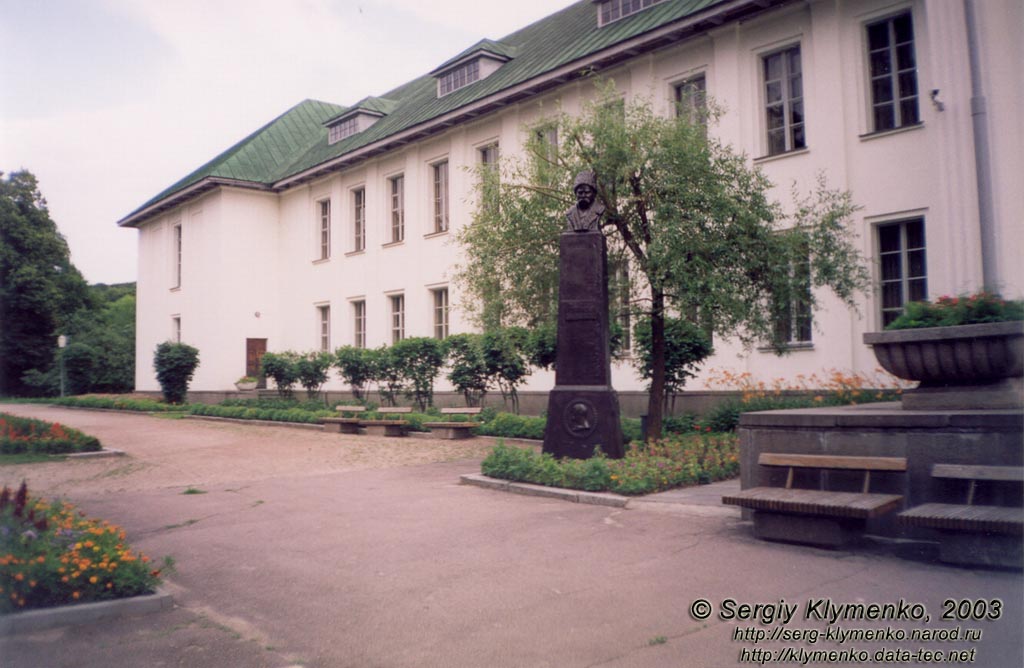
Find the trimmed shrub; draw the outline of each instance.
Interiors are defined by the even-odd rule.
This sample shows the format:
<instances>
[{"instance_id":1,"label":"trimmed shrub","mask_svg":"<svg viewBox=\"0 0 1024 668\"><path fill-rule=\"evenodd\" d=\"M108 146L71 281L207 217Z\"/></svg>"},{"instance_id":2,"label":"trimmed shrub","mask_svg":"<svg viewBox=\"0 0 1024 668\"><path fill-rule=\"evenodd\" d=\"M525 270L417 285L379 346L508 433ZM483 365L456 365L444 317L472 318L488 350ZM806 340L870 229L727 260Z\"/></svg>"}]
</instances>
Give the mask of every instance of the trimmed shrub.
<instances>
[{"instance_id":1,"label":"trimmed shrub","mask_svg":"<svg viewBox=\"0 0 1024 668\"><path fill-rule=\"evenodd\" d=\"M364 401L367 384L373 380L374 374L373 366L367 349L350 346L339 347L335 352L335 359L334 364L343 380L349 383L353 394L357 400Z\"/></svg>"},{"instance_id":2,"label":"trimmed shrub","mask_svg":"<svg viewBox=\"0 0 1024 668\"><path fill-rule=\"evenodd\" d=\"M47 402L56 405L75 407L150 412L185 411L188 405L173 405L154 400L144 399L97 396L77 396L51 399Z\"/></svg>"},{"instance_id":3,"label":"trimmed shrub","mask_svg":"<svg viewBox=\"0 0 1024 668\"><path fill-rule=\"evenodd\" d=\"M297 364L298 356L295 352L269 353L264 354L261 360L261 375L272 378L275 383L279 396L289 398L293 396L293 387L299 379Z\"/></svg>"},{"instance_id":4,"label":"trimmed shrub","mask_svg":"<svg viewBox=\"0 0 1024 668\"><path fill-rule=\"evenodd\" d=\"M295 371L298 381L307 392L307 398L312 399L318 394L320 389L328 379L330 370L334 360L328 352L311 352L300 356L295 361Z\"/></svg>"},{"instance_id":5,"label":"trimmed shrub","mask_svg":"<svg viewBox=\"0 0 1024 668\"><path fill-rule=\"evenodd\" d=\"M169 403L179 404L184 402L189 384L199 363L199 351L195 348L186 344L167 341L157 345L154 357L154 366L165 400Z\"/></svg>"},{"instance_id":6,"label":"trimmed shrub","mask_svg":"<svg viewBox=\"0 0 1024 668\"><path fill-rule=\"evenodd\" d=\"M483 423L476 430L478 434L510 438L543 439L546 422L546 418L515 415L510 413L499 413L491 419Z\"/></svg>"}]
</instances>

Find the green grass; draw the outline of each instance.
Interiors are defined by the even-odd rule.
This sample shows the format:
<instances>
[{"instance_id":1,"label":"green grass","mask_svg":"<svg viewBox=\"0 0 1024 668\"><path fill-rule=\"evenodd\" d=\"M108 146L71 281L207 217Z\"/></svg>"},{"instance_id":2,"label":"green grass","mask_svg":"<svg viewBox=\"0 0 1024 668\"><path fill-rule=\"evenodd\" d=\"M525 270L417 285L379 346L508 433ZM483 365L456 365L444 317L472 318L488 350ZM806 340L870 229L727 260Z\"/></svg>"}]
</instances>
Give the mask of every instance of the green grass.
<instances>
[{"instance_id":1,"label":"green grass","mask_svg":"<svg viewBox=\"0 0 1024 668\"><path fill-rule=\"evenodd\" d=\"M50 455L42 453L21 453L17 454L0 454L0 465L16 465L55 462L63 461L67 459L67 455Z\"/></svg>"}]
</instances>

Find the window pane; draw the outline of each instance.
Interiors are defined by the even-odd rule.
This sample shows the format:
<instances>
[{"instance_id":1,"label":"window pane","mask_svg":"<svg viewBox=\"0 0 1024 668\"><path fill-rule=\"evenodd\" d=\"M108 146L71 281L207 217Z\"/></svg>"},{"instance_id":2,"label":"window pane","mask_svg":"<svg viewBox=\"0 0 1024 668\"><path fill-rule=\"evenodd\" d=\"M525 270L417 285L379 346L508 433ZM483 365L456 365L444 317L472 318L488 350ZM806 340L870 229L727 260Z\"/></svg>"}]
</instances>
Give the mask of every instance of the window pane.
<instances>
[{"instance_id":1,"label":"window pane","mask_svg":"<svg viewBox=\"0 0 1024 668\"><path fill-rule=\"evenodd\" d=\"M803 123L803 106L802 102L795 102L791 105L790 118L791 123L795 125Z\"/></svg>"},{"instance_id":2,"label":"window pane","mask_svg":"<svg viewBox=\"0 0 1024 668\"><path fill-rule=\"evenodd\" d=\"M875 105L883 103L889 102L893 99L892 85L892 81L890 77L884 77L873 80L872 85L873 101Z\"/></svg>"},{"instance_id":3,"label":"window pane","mask_svg":"<svg viewBox=\"0 0 1024 668\"><path fill-rule=\"evenodd\" d=\"M790 98L798 98L802 97L802 76L798 76L790 77L789 84L790 94Z\"/></svg>"},{"instance_id":4,"label":"window pane","mask_svg":"<svg viewBox=\"0 0 1024 668\"><path fill-rule=\"evenodd\" d=\"M907 245L908 249L925 248L924 224L923 220L912 220L905 223Z\"/></svg>"},{"instance_id":5,"label":"window pane","mask_svg":"<svg viewBox=\"0 0 1024 668\"><path fill-rule=\"evenodd\" d=\"M774 54L764 59L765 75L765 80L773 80L780 79L782 75L782 59L781 54Z\"/></svg>"},{"instance_id":6,"label":"window pane","mask_svg":"<svg viewBox=\"0 0 1024 668\"><path fill-rule=\"evenodd\" d=\"M907 100L902 101L900 105L901 119L903 125L915 124L915 123L919 122L917 98L912 98Z\"/></svg>"},{"instance_id":7,"label":"window pane","mask_svg":"<svg viewBox=\"0 0 1024 668\"><path fill-rule=\"evenodd\" d=\"M927 299L927 294L926 279L925 278L908 281L908 301L922 301Z\"/></svg>"},{"instance_id":8,"label":"window pane","mask_svg":"<svg viewBox=\"0 0 1024 668\"><path fill-rule=\"evenodd\" d=\"M777 106L773 106L766 109L767 115L767 128L771 131L780 128L784 125L783 110L783 106L779 105Z\"/></svg>"},{"instance_id":9,"label":"window pane","mask_svg":"<svg viewBox=\"0 0 1024 668\"><path fill-rule=\"evenodd\" d=\"M868 26L867 30L868 38L868 48L872 51L886 47L889 42L889 37L888 22L882 22Z\"/></svg>"},{"instance_id":10,"label":"window pane","mask_svg":"<svg viewBox=\"0 0 1024 668\"><path fill-rule=\"evenodd\" d=\"M903 306L901 283L890 283L883 285L882 294L883 309L900 308Z\"/></svg>"},{"instance_id":11,"label":"window pane","mask_svg":"<svg viewBox=\"0 0 1024 668\"><path fill-rule=\"evenodd\" d=\"M779 129L770 131L768 132L768 142L769 154L776 154L786 152L785 139L785 133L784 129Z\"/></svg>"},{"instance_id":12,"label":"window pane","mask_svg":"<svg viewBox=\"0 0 1024 668\"><path fill-rule=\"evenodd\" d=\"M890 103L882 106L876 106L874 109L874 127L875 131L882 131L894 128L895 124L894 110Z\"/></svg>"},{"instance_id":13,"label":"window pane","mask_svg":"<svg viewBox=\"0 0 1024 668\"><path fill-rule=\"evenodd\" d=\"M916 73L912 71L898 75L899 85L900 97L907 97L916 96L917 90Z\"/></svg>"},{"instance_id":14,"label":"window pane","mask_svg":"<svg viewBox=\"0 0 1024 668\"><path fill-rule=\"evenodd\" d=\"M911 69L916 66L914 54L914 48L913 43L898 46L896 50L897 60L897 66L899 70Z\"/></svg>"},{"instance_id":15,"label":"window pane","mask_svg":"<svg viewBox=\"0 0 1024 668\"><path fill-rule=\"evenodd\" d=\"M881 270L883 280L897 280L902 278L902 263L900 254L894 253L881 256Z\"/></svg>"},{"instance_id":16,"label":"window pane","mask_svg":"<svg viewBox=\"0 0 1024 668\"><path fill-rule=\"evenodd\" d=\"M886 253L900 250L901 244L900 225L886 225L878 227L878 234L880 250L882 253Z\"/></svg>"},{"instance_id":17,"label":"window pane","mask_svg":"<svg viewBox=\"0 0 1024 668\"><path fill-rule=\"evenodd\" d=\"M801 73L801 61L799 48L797 47L786 52L789 70L789 74L793 75Z\"/></svg>"},{"instance_id":18,"label":"window pane","mask_svg":"<svg viewBox=\"0 0 1024 668\"><path fill-rule=\"evenodd\" d=\"M872 77L876 77L890 73L892 69L890 56L888 51L873 52L870 56L870 73Z\"/></svg>"},{"instance_id":19,"label":"window pane","mask_svg":"<svg viewBox=\"0 0 1024 668\"><path fill-rule=\"evenodd\" d=\"M925 250L919 250L917 251L910 251L907 255L909 268L908 269L908 277L913 278L922 277L926 275L925 256Z\"/></svg>"},{"instance_id":20,"label":"window pane","mask_svg":"<svg viewBox=\"0 0 1024 668\"><path fill-rule=\"evenodd\" d=\"M782 99L782 84L780 80L767 83L766 88L766 103L770 104L779 103Z\"/></svg>"},{"instance_id":21,"label":"window pane","mask_svg":"<svg viewBox=\"0 0 1024 668\"><path fill-rule=\"evenodd\" d=\"M804 124L792 126L792 150L803 148L806 146Z\"/></svg>"},{"instance_id":22,"label":"window pane","mask_svg":"<svg viewBox=\"0 0 1024 668\"><path fill-rule=\"evenodd\" d=\"M893 23L896 42L901 43L913 40L913 29L912 18L910 14L906 14L893 18Z\"/></svg>"}]
</instances>

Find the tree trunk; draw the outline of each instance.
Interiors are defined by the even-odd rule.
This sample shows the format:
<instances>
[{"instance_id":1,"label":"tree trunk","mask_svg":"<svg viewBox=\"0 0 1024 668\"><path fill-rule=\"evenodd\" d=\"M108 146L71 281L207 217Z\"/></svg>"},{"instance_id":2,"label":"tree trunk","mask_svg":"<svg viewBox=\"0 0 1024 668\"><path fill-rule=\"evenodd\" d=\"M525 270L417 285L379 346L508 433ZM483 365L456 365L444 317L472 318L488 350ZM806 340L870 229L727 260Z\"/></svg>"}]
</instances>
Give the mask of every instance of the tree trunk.
<instances>
[{"instance_id":1,"label":"tree trunk","mask_svg":"<svg viewBox=\"0 0 1024 668\"><path fill-rule=\"evenodd\" d=\"M666 349L664 309L664 294L662 290L652 286L651 291L652 299L651 322L651 356L652 368L647 417L647 434L648 440L660 438L662 433L663 410L665 399L665 371Z\"/></svg>"}]
</instances>

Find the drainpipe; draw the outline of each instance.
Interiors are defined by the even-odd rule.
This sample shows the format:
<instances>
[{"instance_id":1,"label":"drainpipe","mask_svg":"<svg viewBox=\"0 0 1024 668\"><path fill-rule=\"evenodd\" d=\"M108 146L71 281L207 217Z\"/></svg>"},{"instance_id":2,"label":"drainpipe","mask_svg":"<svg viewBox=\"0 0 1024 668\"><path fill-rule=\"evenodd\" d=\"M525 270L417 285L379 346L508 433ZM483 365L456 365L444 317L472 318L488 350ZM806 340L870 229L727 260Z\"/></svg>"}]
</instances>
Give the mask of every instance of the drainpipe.
<instances>
[{"instance_id":1,"label":"drainpipe","mask_svg":"<svg viewBox=\"0 0 1024 668\"><path fill-rule=\"evenodd\" d=\"M970 101L972 118L978 202L983 286L986 291L995 292L999 289L995 254L997 246L993 208L991 165L991 157L988 133L987 102L982 86L978 28L976 22L974 0L964 0L964 5L970 65L971 97Z\"/></svg>"}]
</instances>

